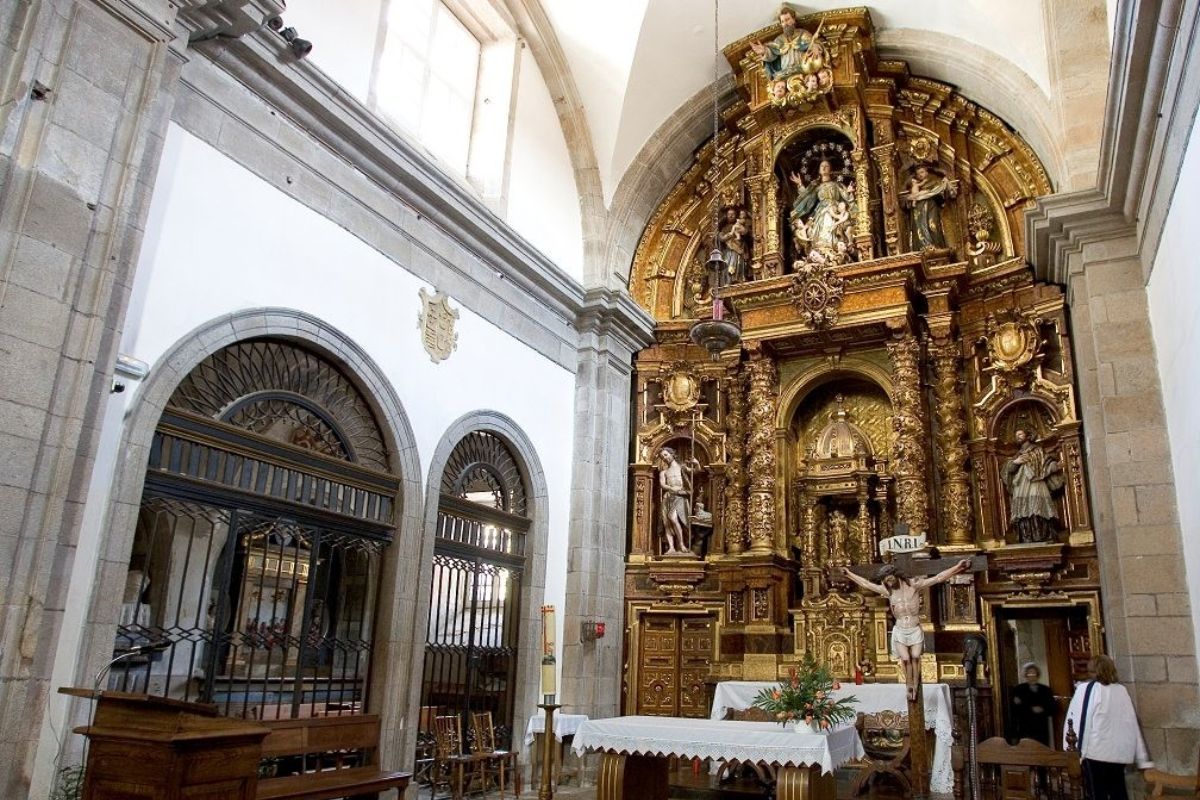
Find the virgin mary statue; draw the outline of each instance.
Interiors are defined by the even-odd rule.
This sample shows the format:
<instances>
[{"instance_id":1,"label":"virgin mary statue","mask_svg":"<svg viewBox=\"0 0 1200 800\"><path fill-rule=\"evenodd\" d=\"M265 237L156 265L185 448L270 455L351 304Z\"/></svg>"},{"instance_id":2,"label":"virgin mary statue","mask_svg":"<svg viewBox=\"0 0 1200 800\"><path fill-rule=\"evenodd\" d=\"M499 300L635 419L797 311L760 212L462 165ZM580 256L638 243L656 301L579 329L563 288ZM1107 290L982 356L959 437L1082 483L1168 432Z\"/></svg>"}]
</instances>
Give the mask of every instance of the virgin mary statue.
<instances>
[{"instance_id":1,"label":"virgin mary statue","mask_svg":"<svg viewBox=\"0 0 1200 800\"><path fill-rule=\"evenodd\" d=\"M791 173L790 178L796 184L798 191L790 213L790 224L797 247L803 254L818 251L844 255L853 245L852 217L854 202L854 192L834 179L832 165L829 160L822 160L819 165L817 180L807 184L795 173Z\"/></svg>"}]
</instances>

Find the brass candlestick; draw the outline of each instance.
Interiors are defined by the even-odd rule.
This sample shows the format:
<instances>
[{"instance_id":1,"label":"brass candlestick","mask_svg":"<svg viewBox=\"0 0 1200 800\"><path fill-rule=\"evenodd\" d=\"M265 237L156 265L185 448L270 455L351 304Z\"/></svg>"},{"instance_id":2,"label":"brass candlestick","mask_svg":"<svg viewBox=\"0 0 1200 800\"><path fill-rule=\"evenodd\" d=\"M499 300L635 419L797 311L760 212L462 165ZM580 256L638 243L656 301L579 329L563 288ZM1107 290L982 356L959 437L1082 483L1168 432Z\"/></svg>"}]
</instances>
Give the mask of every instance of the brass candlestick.
<instances>
[{"instance_id":1,"label":"brass candlestick","mask_svg":"<svg viewBox=\"0 0 1200 800\"><path fill-rule=\"evenodd\" d=\"M556 740L554 735L553 720L554 712L562 706L548 702L544 704L539 704L539 708L545 709L545 726L543 736L542 770L538 795L538 800L552 800L554 793L553 771L554 767L554 744ZM547 700L552 699L553 695L548 695Z\"/></svg>"}]
</instances>

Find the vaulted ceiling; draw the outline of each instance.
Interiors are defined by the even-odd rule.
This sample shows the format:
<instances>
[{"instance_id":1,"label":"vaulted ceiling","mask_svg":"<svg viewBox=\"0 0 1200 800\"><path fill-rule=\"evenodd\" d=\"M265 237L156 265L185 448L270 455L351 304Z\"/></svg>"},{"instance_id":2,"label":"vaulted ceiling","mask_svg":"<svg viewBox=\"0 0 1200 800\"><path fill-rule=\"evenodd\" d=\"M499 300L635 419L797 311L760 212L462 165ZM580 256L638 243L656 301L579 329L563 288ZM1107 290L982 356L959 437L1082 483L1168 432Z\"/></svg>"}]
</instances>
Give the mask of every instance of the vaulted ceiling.
<instances>
[{"instance_id":1,"label":"vaulted ceiling","mask_svg":"<svg viewBox=\"0 0 1200 800\"><path fill-rule=\"evenodd\" d=\"M1083 40L1092 51L1109 52L1110 0L939 0L875 0L868 5L885 56L907 59L914 71L953 84L1015 125L1038 150L1053 149L1064 131L1064 109L1055 94L1078 86L1081 76L1064 74L1061 59ZM602 4L565 0L540 0L564 53L587 120L606 205L612 200L623 175L653 134L672 114L713 80L714 8L708 0L607 0ZM780 4L774 0L724 0L719 9L719 39L721 47L773 23ZM1052 175L1067 184L1071 169L1063 154L1042 152ZM801 14L852 5L834 0L793 4ZM1108 60L1102 58L1104 69L1093 79L1103 87ZM722 76L729 73L723 59L719 67Z\"/></svg>"}]
</instances>

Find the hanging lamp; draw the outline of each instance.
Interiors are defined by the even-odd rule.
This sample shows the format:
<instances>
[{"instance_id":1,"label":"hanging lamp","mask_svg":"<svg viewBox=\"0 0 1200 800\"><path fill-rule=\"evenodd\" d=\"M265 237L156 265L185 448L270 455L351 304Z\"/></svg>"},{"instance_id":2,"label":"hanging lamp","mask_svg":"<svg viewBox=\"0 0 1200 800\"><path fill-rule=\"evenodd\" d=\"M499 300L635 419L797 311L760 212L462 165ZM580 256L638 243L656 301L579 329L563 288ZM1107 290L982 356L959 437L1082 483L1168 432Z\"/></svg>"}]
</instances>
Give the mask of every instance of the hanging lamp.
<instances>
[{"instance_id":1,"label":"hanging lamp","mask_svg":"<svg viewBox=\"0 0 1200 800\"><path fill-rule=\"evenodd\" d=\"M712 318L698 321L692 325L689 333L691 341L707 350L715 362L722 352L738 344L741 340L741 329L734 321L724 319L724 303L720 296L722 279L729 267L719 247L720 203L714 196L713 225L713 249L706 264L707 271L712 277ZM716 162L719 130L719 60L721 53L719 45L719 0L714 0L714 78L712 86L713 121L713 161Z\"/></svg>"}]
</instances>

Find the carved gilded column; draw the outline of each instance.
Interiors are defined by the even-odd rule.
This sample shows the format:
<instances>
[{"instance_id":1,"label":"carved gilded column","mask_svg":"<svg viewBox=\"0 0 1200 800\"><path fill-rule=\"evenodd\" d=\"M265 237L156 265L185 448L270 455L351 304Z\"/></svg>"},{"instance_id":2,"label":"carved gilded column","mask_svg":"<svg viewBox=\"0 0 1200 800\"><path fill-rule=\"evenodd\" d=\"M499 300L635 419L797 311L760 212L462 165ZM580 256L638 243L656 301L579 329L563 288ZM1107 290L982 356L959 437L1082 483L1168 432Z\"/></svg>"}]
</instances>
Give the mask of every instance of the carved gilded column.
<instances>
[{"instance_id":1,"label":"carved gilded column","mask_svg":"<svg viewBox=\"0 0 1200 800\"><path fill-rule=\"evenodd\" d=\"M884 239L887 255L893 255L902 252L900 218L900 206L895 178L896 170L896 144L890 143L872 148L872 154L879 180L883 214Z\"/></svg>"},{"instance_id":2,"label":"carved gilded column","mask_svg":"<svg viewBox=\"0 0 1200 800\"><path fill-rule=\"evenodd\" d=\"M751 552L771 552L773 548L776 510L774 492L776 465L775 438L775 421L778 390L777 386L778 374L774 361L759 350L752 354L748 367L748 405L749 494L748 511L748 533Z\"/></svg>"},{"instance_id":3,"label":"carved gilded column","mask_svg":"<svg viewBox=\"0 0 1200 800\"><path fill-rule=\"evenodd\" d=\"M858 260L863 261L871 260L875 257L869 205L867 201L869 182L869 165L865 150L861 147L857 147L852 153L852 159L855 171L856 195L858 202L857 206L858 210L855 226L855 238L858 251Z\"/></svg>"},{"instance_id":4,"label":"carved gilded column","mask_svg":"<svg viewBox=\"0 0 1200 800\"><path fill-rule=\"evenodd\" d=\"M741 553L745 548L746 520L746 497L747 479L745 442L746 432L746 410L745 377L738 367L731 369L727 385L728 408L727 425L727 461L724 516L724 546L727 553L734 554Z\"/></svg>"},{"instance_id":5,"label":"carved gilded column","mask_svg":"<svg viewBox=\"0 0 1200 800\"><path fill-rule=\"evenodd\" d=\"M966 470L968 452L965 440L966 430L965 414L960 383L960 355L957 343L951 340L930 341L929 352L934 372L934 411L938 424L936 440L942 486L942 527L945 543L953 545L972 545L974 541L968 476Z\"/></svg>"},{"instance_id":6,"label":"carved gilded column","mask_svg":"<svg viewBox=\"0 0 1200 800\"><path fill-rule=\"evenodd\" d=\"M906 331L902 337L887 344L887 350L893 367L894 381L894 409L893 426L896 434L892 461L896 487L898 521L906 522L914 536L928 531L927 461L920 389L920 344L911 332Z\"/></svg>"}]
</instances>

